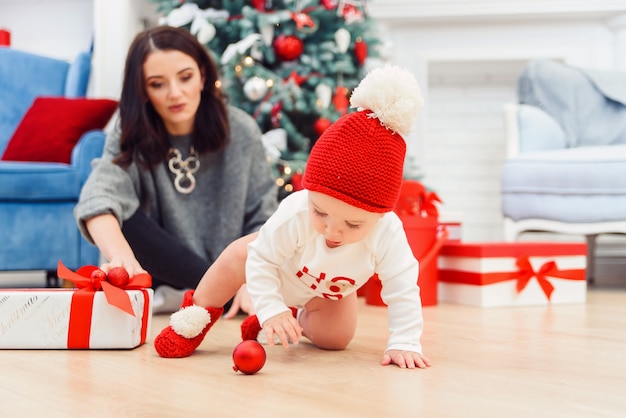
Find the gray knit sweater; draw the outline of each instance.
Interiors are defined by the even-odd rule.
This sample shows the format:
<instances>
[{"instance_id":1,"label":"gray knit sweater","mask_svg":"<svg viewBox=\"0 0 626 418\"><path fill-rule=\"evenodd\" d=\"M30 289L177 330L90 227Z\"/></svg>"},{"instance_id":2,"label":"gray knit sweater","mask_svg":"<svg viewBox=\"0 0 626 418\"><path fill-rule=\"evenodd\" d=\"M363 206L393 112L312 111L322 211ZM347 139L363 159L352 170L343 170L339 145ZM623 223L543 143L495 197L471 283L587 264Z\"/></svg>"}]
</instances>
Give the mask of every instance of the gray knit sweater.
<instances>
[{"instance_id":1,"label":"gray knit sweater","mask_svg":"<svg viewBox=\"0 0 626 418\"><path fill-rule=\"evenodd\" d=\"M228 107L231 141L223 151L199 154L200 168L195 174L196 188L189 194L182 194L176 191L173 184L174 176L169 170L166 162L146 170L133 163L126 170L111 162L119 152L119 132L114 132L107 137L103 156L92 163L93 169L81 192L79 201L74 211L80 230L89 241L93 242L85 226L85 220L100 214L112 213L121 224L140 208L172 235L187 243L192 249L212 263L224 248L235 239L259 229L277 207L277 188L260 138L261 133L255 121L246 113L233 107ZM188 156L190 147L190 136L171 137L172 145L180 150L183 159Z\"/></svg>"}]
</instances>

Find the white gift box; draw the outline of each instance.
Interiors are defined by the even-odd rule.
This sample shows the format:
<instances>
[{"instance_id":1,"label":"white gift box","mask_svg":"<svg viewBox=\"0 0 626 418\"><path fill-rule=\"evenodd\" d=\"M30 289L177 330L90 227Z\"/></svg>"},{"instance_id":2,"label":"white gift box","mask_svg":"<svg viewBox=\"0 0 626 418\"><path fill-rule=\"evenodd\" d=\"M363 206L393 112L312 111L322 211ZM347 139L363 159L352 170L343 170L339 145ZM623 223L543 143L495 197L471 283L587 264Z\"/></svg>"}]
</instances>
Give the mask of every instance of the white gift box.
<instances>
[{"instance_id":1,"label":"white gift box","mask_svg":"<svg viewBox=\"0 0 626 418\"><path fill-rule=\"evenodd\" d=\"M438 259L439 277L438 293L440 301L486 307L519 306L576 303L584 303L586 299L586 279L585 275L587 247L585 243L544 242L484 243L459 243L446 243L442 248Z\"/></svg>"},{"instance_id":2,"label":"white gift box","mask_svg":"<svg viewBox=\"0 0 626 418\"><path fill-rule=\"evenodd\" d=\"M108 303L103 291L81 292L80 298L76 297L77 289L0 289L0 348L5 349L127 349L134 348L144 343L150 331L152 312L153 289L147 288L138 290L124 290L128 295L134 316Z\"/></svg>"}]
</instances>

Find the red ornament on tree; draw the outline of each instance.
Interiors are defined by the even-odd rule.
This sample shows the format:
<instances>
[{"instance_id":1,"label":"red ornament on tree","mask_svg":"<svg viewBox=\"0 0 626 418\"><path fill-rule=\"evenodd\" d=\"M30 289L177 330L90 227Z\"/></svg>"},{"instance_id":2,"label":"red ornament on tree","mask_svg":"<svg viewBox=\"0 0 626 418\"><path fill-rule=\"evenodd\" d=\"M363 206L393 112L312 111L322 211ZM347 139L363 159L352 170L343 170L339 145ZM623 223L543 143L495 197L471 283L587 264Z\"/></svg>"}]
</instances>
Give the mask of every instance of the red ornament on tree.
<instances>
[{"instance_id":1,"label":"red ornament on tree","mask_svg":"<svg viewBox=\"0 0 626 418\"><path fill-rule=\"evenodd\" d=\"M334 105L336 109L341 115L345 115L347 111L349 103L348 96L347 98L348 93L348 89L343 86L337 86L335 95L332 100Z\"/></svg>"},{"instance_id":2,"label":"red ornament on tree","mask_svg":"<svg viewBox=\"0 0 626 418\"><path fill-rule=\"evenodd\" d=\"M240 371L245 374L253 374L259 371L264 366L266 359L266 353L262 345L253 340L245 340L238 344L233 351L233 359L234 363L233 370Z\"/></svg>"},{"instance_id":3,"label":"red ornament on tree","mask_svg":"<svg viewBox=\"0 0 626 418\"><path fill-rule=\"evenodd\" d=\"M264 12L265 10L265 6L266 0L252 0L251 2L253 7L258 11L260 12Z\"/></svg>"},{"instance_id":4,"label":"red ornament on tree","mask_svg":"<svg viewBox=\"0 0 626 418\"><path fill-rule=\"evenodd\" d=\"M321 136L324 131L332 124L330 120L326 118L322 117L318 119L317 119L314 124L314 129L315 133L319 136Z\"/></svg>"},{"instance_id":5,"label":"red ornament on tree","mask_svg":"<svg viewBox=\"0 0 626 418\"><path fill-rule=\"evenodd\" d=\"M302 55L304 47L303 41L298 37L294 35L280 35L274 40L273 47L277 57L282 61L290 61L294 60L298 58Z\"/></svg>"},{"instance_id":6,"label":"red ornament on tree","mask_svg":"<svg viewBox=\"0 0 626 418\"><path fill-rule=\"evenodd\" d=\"M356 39L354 47L355 55L360 65L363 65L368 55L368 47L367 43L360 38Z\"/></svg>"},{"instance_id":7,"label":"red ornament on tree","mask_svg":"<svg viewBox=\"0 0 626 418\"><path fill-rule=\"evenodd\" d=\"M275 129L276 128L280 127L280 123L281 113L283 105L283 104L282 101L278 102L272 107L271 112L271 119L272 125Z\"/></svg>"},{"instance_id":8,"label":"red ornament on tree","mask_svg":"<svg viewBox=\"0 0 626 418\"><path fill-rule=\"evenodd\" d=\"M320 0L321 5L327 10L332 10L336 8L337 8L338 2L337 0Z\"/></svg>"},{"instance_id":9,"label":"red ornament on tree","mask_svg":"<svg viewBox=\"0 0 626 418\"><path fill-rule=\"evenodd\" d=\"M306 27L311 28L315 28L316 25L312 18L307 14L302 12L298 12L298 13L293 12L292 11L291 16L295 23L298 30L302 30Z\"/></svg>"},{"instance_id":10,"label":"red ornament on tree","mask_svg":"<svg viewBox=\"0 0 626 418\"><path fill-rule=\"evenodd\" d=\"M347 24L363 20L363 16L357 7L351 4L345 4L345 1L341 11L341 13Z\"/></svg>"},{"instance_id":11,"label":"red ornament on tree","mask_svg":"<svg viewBox=\"0 0 626 418\"><path fill-rule=\"evenodd\" d=\"M291 179L291 183L294 189L293 188L294 191L298 191L303 189L302 182L303 175L302 174L297 172L292 175Z\"/></svg>"}]
</instances>

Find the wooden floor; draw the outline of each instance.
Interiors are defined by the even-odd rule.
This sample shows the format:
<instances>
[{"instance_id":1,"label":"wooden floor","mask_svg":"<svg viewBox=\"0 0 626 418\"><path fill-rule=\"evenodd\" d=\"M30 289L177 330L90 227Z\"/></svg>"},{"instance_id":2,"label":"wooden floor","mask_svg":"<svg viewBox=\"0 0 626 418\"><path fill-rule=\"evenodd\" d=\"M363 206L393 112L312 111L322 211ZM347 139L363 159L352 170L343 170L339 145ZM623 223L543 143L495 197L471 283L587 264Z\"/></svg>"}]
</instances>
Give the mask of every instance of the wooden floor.
<instances>
[{"instance_id":1,"label":"wooden floor","mask_svg":"<svg viewBox=\"0 0 626 418\"><path fill-rule=\"evenodd\" d=\"M356 337L347 350L336 352L318 350L305 342L286 351L280 347L267 347L268 361L260 373L249 376L232 371L231 353L238 340L240 319L219 321L198 351L188 359L162 359L153 350L152 339L168 321L168 316L155 316L149 342L133 351L18 351L0 350L0 417L192 417L196 416L235 417L542 417L626 417L626 287L594 287L589 290L587 304L544 307L483 309L458 305L442 304L424 309L425 327L423 345L434 366L426 370L403 370L396 367L379 365L386 338L385 308L369 306L361 299L359 326Z\"/></svg>"}]
</instances>

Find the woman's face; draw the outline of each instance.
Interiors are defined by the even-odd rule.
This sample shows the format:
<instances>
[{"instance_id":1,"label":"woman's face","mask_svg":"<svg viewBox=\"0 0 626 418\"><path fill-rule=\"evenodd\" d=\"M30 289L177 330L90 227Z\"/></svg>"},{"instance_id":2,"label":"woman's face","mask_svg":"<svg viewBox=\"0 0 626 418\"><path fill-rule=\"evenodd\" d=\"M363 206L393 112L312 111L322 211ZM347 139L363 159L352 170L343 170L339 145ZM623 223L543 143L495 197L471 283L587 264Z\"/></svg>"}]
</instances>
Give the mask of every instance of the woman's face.
<instances>
[{"instance_id":1,"label":"woman's face","mask_svg":"<svg viewBox=\"0 0 626 418\"><path fill-rule=\"evenodd\" d=\"M145 86L148 98L157 112L161 117L169 134L176 135L188 134L192 132L196 113L200 103L204 82L204 78L197 63L192 57L177 50L168 50L162 51L158 50L149 54L143 66Z\"/></svg>"}]
</instances>

